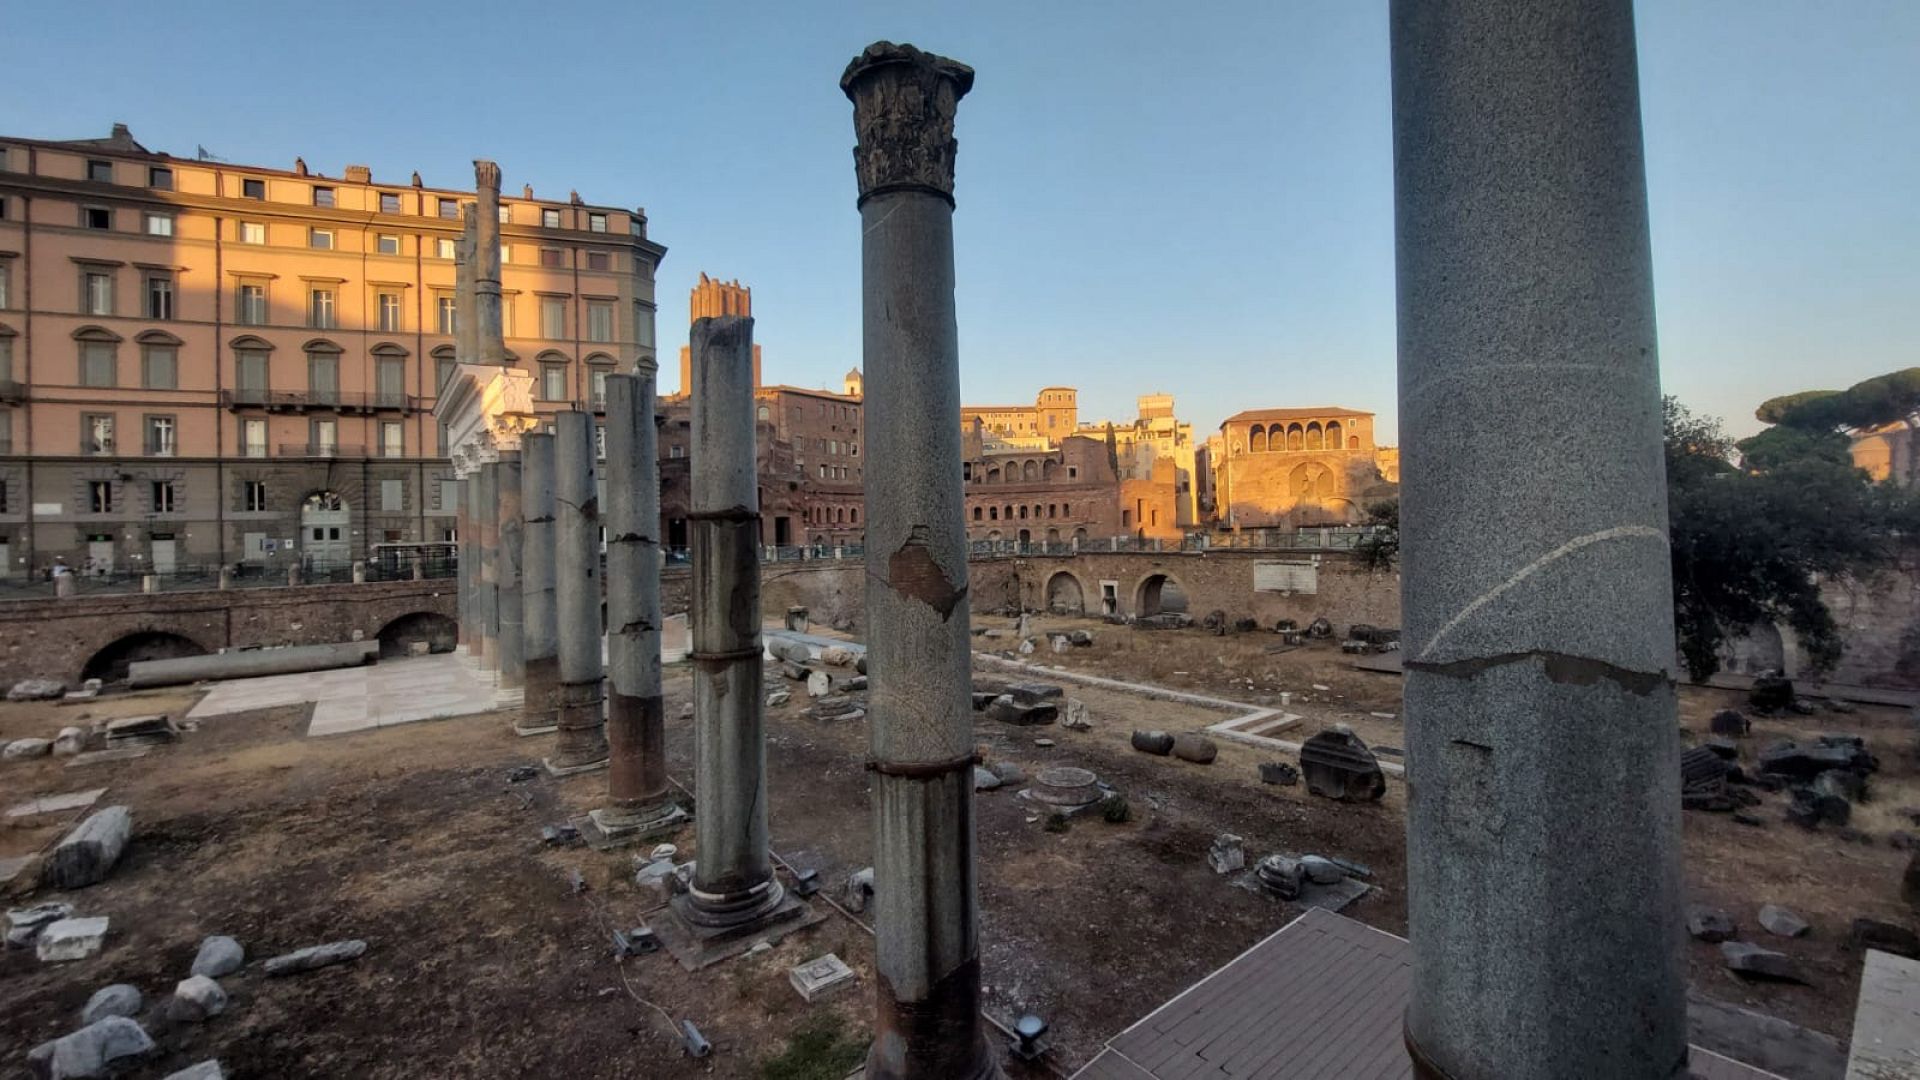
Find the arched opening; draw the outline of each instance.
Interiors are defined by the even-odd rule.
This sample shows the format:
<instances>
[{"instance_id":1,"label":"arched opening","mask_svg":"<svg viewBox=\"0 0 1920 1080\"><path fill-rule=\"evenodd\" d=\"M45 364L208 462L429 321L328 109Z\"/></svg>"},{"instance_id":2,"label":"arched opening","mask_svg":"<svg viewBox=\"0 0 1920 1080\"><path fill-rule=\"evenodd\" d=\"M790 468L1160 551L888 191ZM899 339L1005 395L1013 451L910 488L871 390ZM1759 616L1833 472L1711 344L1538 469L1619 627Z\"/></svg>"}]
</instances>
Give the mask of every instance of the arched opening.
<instances>
[{"instance_id":1,"label":"arched opening","mask_svg":"<svg viewBox=\"0 0 1920 1080\"><path fill-rule=\"evenodd\" d=\"M1060 534L1058 528L1048 528L1046 536L1046 542L1050 545L1059 543L1060 539Z\"/></svg>"},{"instance_id":2,"label":"arched opening","mask_svg":"<svg viewBox=\"0 0 1920 1080\"><path fill-rule=\"evenodd\" d=\"M986 470L985 483L998 483L1001 479L1001 469L997 466Z\"/></svg>"},{"instance_id":3,"label":"arched opening","mask_svg":"<svg viewBox=\"0 0 1920 1080\"><path fill-rule=\"evenodd\" d=\"M378 633L379 655L383 660L413 655L417 643L425 643L427 652L446 653L453 651L458 639L458 624L452 619L439 613L420 611L401 616L388 622Z\"/></svg>"},{"instance_id":4,"label":"arched opening","mask_svg":"<svg viewBox=\"0 0 1920 1080\"><path fill-rule=\"evenodd\" d=\"M1079 615L1084 613L1084 591L1078 579L1070 572L1058 571L1048 580L1045 592L1047 610L1053 613Z\"/></svg>"},{"instance_id":5,"label":"arched opening","mask_svg":"<svg viewBox=\"0 0 1920 1080\"><path fill-rule=\"evenodd\" d=\"M1059 464L1051 459L1042 462L1042 478L1045 480L1052 480Z\"/></svg>"},{"instance_id":6,"label":"arched opening","mask_svg":"<svg viewBox=\"0 0 1920 1080\"><path fill-rule=\"evenodd\" d=\"M1300 450L1304 448L1304 428L1297 422L1289 426L1287 434L1287 449L1292 450Z\"/></svg>"},{"instance_id":7,"label":"arched opening","mask_svg":"<svg viewBox=\"0 0 1920 1080\"><path fill-rule=\"evenodd\" d=\"M1359 450L1361 445L1359 436L1348 436L1348 449Z\"/></svg>"},{"instance_id":8,"label":"arched opening","mask_svg":"<svg viewBox=\"0 0 1920 1080\"><path fill-rule=\"evenodd\" d=\"M1327 424L1325 429L1327 449L1340 449L1344 447L1342 427L1336 420Z\"/></svg>"},{"instance_id":9,"label":"arched opening","mask_svg":"<svg viewBox=\"0 0 1920 1080\"><path fill-rule=\"evenodd\" d=\"M1040 476L1038 464L1035 460L1028 460L1023 464L1022 478L1026 481L1033 481L1038 480Z\"/></svg>"},{"instance_id":10,"label":"arched opening","mask_svg":"<svg viewBox=\"0 0 1920 1080\"><path fill-rule=\"evenodd\" d=\"M1088 540L1089 536L1088 530L1084 527L1075 528L1073 535L1073 541L1077 544L1083 544Z\"/></svg>"},{"instance_id":11,"label":"arched opening","mask_svg":"<svg viewBox=\"0 0 1920 1080\"><path fill-rule=\"evenodd\" d=\"M1136 593L1135 612L1140 618L1163 613L1183 613L1187 611L1188 601L1185 592L1178 582L1164 574L1154 574L1143 580Z\"/></svg>"},{"instance_id":12,"label":"arched opening","mask_svg":"<svg viewBox=\"0 0 1920 1080\"><path fill-rule=\"evenodd\" d=\"M144 631L123 636L94 653L82 669L82 679L100 679L104 682L120 682L126 680L130 663L207 655L209 651L185 636L163 631Z\"/></svg>"},{"instance_id":13,"label":"arched opening","mask_svg":"<svg viewBox=\"0 0 1920 1080\"><path fill-rule=\"evenodd\" d=\"M983 520L983 508L977 505L972 508L972 520L976 522Z\"/></svg>"},{"instance_id":14,"label":"arched opening","mask_svg":"<svg viewBox=\"0 0 1920 1080\"><path fill-rule=\"evenodd\" d=\"M1023 528L1018 531L1018 542L1023 546L1031 542L1031 530Z\"/></svg>"},{"instance_id":15,"label":"arched opening","mask_svg":"<svg viewBox=\"0 0 1920 1080\"><path fill-rule=\"evenodd\" d=\"M1324 448L1324 433L1320 424L1316 421L1308 423L1305 433L1305 448L1309 450L1318 450Z\"/></svg>"},{"instance_id":16,"label":"arched opening","mask_svg":"<svg viewBox=\"0 0 1920 1080\"><path fill-rule=\"evenodd\" d=\"M1732 673L1751 675L1773 670L1786 671L1786 651L1783 637L1777 625L1767 621L1758 621L1747 627L1743 633L1724 642L1719 650L1723 668Z\"/></svg>"},{"instance_id":17,"label":"arched opening","mask_svg":"<svg viewBox=\"0 0 1920 1080\"><path fill-rule=\"evenodd\" d=\"M1268 438L1267 429L1262 425L1255 424L1250 430L1248 447L1250 452L1255 453L1266 452L1268 448Z\"/></svg>"},{"instance_id":18,"label":"arched opening","mask_svg":"<svg viewBox=\"0 0 1920 1080\"><path fill-rule=\"evenodd\" d=\"M989 530L987 536L987 540L992 541L999 541L1002 535L999 529Z\"/></svg>"},{"instance_id":19,"label":"arched opening","mask_svg":"<svg viewBox=\"0 0 1920 1080\"><path fill-rule=\"evenodd\" d=\"M990 520L997 521L999 520L999 507L990 507L989 510L990 516Z\"/></svg>"},{"instance_id":20,"label":"arched opening","mask_svg":"<svg viewBox=\"0 0 1920 1080\"><path fill-rule=\"evenodd\" d=\"M350 524L351 511L348 505L336 491L319 491L311 494L304 500L301 510L301 549L304 563L311 569L334 569L352 563L352 544Z\"/></svg>"}]
</instances>

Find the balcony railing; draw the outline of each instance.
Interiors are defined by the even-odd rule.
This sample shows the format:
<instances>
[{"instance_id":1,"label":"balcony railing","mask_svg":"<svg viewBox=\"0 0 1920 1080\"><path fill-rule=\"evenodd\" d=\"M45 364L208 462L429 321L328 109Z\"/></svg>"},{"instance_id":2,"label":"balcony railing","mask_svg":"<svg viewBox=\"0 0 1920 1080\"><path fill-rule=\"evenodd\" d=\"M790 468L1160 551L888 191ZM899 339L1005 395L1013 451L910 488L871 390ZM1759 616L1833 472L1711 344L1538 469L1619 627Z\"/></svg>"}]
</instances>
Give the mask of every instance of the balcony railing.
<instances>
[{"instance_id":1,"label":"balcony railing","mask_svg":"<svg viewBox=\"0 0 1920 1080\"><path fill-rule=\"evenodd\" d=\"M26 401L28 396L26 384L13 380L0 380L0 403L20 404Z\"/></svg>"},{"instance_id":2,"label":"balcony railing","mask_svg":"<svg viewBox=\"0 0 1920 1080\"><path fill-rule=\"evenodd\" d=\"M343 458L348 459L363 458L367 456L367 448L363 445L354 445L326 442L322 443L284 443L278 445L279 457L329 458Z\"/></svg>"},{"instance_id":3,"label":"balcony railing","mask_svg":"<svg viewBox=\"0 0 1920 1080\"><path fill-rule=\"evenodd\" d=\"M421 410L423 400L417 396L395 393L352 393L332 391L289 391L242 389L220 391L220 406L231 409L257 409L294 411L377 412L385 411L414 412Z\"/></svg>"}]
</instances>

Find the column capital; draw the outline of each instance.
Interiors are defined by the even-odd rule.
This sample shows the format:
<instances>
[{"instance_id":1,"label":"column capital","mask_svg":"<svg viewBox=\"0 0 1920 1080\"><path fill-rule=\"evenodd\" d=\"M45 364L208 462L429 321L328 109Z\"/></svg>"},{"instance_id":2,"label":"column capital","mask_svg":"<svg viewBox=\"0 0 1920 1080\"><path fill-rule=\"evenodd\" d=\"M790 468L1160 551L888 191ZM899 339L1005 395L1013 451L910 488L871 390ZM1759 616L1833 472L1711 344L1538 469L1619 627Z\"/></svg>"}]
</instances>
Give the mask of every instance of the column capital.
<instances>
[{"instance_id":1,"label":"column capital","mask_svg":"<svg viewBox=\"0 0 1920 1080\"><path fill-rule=\"evenodd\" d=\"M971 89L975 71L965 64L908 46L884 41L874 43L848 64L839 85L853 104L857 143L853 150L861 202L879 193L913 191L936 195L953 204L954 163L958 148L952 130L959 100Z\"/></svg>"},{"instance_id":2,"label":"column capital","mask_svg":"<svg viewBox=\"0 0 1920 1080\"><path fill-rule=\"evenodd\" d=\"M473 163L475 171L477 189L490 189L497 193L501 184L501 169L494 161L487 159L475 159Z\"/></svg>"}]
</instances>

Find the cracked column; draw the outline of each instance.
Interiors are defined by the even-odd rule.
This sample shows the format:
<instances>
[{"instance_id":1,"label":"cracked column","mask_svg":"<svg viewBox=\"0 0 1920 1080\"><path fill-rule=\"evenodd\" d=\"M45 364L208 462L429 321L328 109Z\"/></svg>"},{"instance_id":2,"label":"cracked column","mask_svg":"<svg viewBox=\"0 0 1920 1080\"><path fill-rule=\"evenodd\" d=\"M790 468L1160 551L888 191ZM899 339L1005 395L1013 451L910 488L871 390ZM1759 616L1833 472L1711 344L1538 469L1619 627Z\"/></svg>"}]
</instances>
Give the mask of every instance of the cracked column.
<instances>
[{"instance_id":1,"label":"cracked column","mask_svg":"<svg viewBox=\"0 0 1920 1080\"><path fill-rule=\"evenodd\" d=\"M1408 738L1408 892L1414 980L1405 1033L1418 1076L1469 1080L1520 1077L1670 1078L1686 1075L1675 657L1648 217L1631 0L1546 5L1520 0L1393 0L1391 20L1401 428L1405 715Z\"/></svg>"},{"instance_id":2,"label":"cracked column","mask_svg":"<svg viewBox=\"0 0 1920 1080\"><path fill-rule=\"evenodd\" d=\"M544 762L551 773L563 776L606 766L608 750L602 713L603 659L599 541L600 521L595 471L595 440L591 415L572 410L557 414L555 441L555 572L559 683L555 711L557 730L555 753Z\"/></svg>"},{"instance_id":3,"label":"cracked column","mask_svg":"<svg viewBox=\"0 0 1920 1080\"><path fill-rule=\"evenodd\" d=\"M998 1076L981 1023L972 772L974 762L966 553L952 226L955 111L974 78L965 64L882 41L870 47L847 67L840 84L853 103L857 144L854 151L863 234L863 370L866 376L866 599L873 785L876 963L875 1040L865 1068L870 1079Z\"/></svg>"},{"instance_id":4,"label":"cracked column","mask_svg":"<svg viewBox=\"0 0 1920 1080\"><path fill-rule=\"evenodd\" d=\"M691 329L692 394L690 547L692 559L691 623L696 754L696 869L688 894L674 898L675 910L693 927L714 930L748 925L780 908L784 890L773 876L768 852L759 560L759 523L752 365L752 319L741 315L697 319Z\"/></svg>"},{"instance_id":5,"label":"cracked column","mask_svg":"<svg viewBox=\"0 0 1920 1080\"><path fill-rule=\"evenodd\" d=\"M559 678L555 553L555 436L543 433L528 433L522 437L521 486L522 537L521 584L524 669L523 701L520 719L513 728L524 737L554 731Z\"/></svg>"},{"instance_id":6,"label":"cracked column","mask_svg":"<svg viewBox=\"0 0 1920 1080\"><path fill-rule=\"evenodd\" d=\"M608 703L609 805L591 812L592 822L608 837L638 841L677 827L687 816L672 796L666 765L662 692L659 509L659 479L655 417L655 362L642 356L633 375L613 375L606 378L605 419L607 462L608 544L607 565L608 661L611 690Z\"/></svg>"},{"instance_id":7,"label":"cracked column","mask_svg":"<svg viewBox=\"0 0 1920 1080\"><path fill-rule=\"evenodd\" d=\"M498 534L497 508L498 502L498 462L486 462L480 466L477 474L475 535L478 552L476 586L476 624L481 660L487 669L498 669L498 623L497 556Z\"/></svg>"}]
</instances>

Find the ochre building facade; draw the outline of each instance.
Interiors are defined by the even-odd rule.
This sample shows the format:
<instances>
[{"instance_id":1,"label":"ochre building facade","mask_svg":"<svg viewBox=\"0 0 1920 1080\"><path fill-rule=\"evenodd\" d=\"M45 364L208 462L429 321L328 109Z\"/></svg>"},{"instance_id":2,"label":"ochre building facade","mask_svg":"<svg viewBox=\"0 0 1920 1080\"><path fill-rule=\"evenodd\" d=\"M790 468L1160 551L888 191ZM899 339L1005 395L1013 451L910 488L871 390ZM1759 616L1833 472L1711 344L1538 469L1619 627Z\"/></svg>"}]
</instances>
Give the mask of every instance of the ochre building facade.
<instances>
[{"instance_id":1,"label":"ochre building facade","mask_svg":"<svg viewBox=\"0 0 1920 1080\"><path fill-rule=\"evenodd\" d=\"M1359 523L1369 502L1393 496L1393 487L1382 474L1379 449L1374 442L1374 414L1338 407L1247 410L1229 417L1207 444L1205 459L1211 474L1205 500L1217 526L1224 528L1296 528ZM1392 455L1393 468L1397 476L1397 455Z\"/></svg>"}]
</instances>

